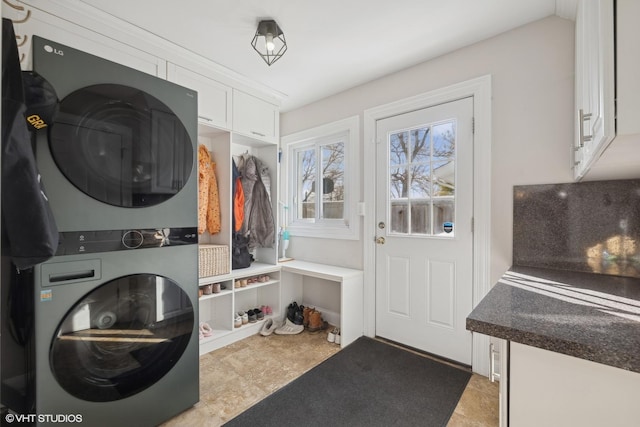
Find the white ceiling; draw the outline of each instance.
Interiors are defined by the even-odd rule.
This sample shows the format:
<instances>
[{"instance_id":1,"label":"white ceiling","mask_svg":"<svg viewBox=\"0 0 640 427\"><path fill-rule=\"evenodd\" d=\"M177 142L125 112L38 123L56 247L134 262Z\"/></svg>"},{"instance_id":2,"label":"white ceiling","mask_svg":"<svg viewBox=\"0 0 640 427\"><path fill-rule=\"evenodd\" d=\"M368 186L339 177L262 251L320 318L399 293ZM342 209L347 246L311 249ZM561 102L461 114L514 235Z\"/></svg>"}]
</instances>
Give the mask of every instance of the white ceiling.
<instances>
[{"instance_id":1,"label":"white ceiling","mask_svg":"<svg viewBox=\"0 0 640 427\"><path fill-rule=\"evenodd\" d=\"M89 5L120 18L211 60L274 90L282 96L282 111L293 109L325 97L471 44L527 23L555 14L570 18L575 10L575 0L270 0L81 0ZM289 49L282 58L270 67L260 58L250 44L260 19L276 19L285 35Z\"/></svg>"}]
</instances>

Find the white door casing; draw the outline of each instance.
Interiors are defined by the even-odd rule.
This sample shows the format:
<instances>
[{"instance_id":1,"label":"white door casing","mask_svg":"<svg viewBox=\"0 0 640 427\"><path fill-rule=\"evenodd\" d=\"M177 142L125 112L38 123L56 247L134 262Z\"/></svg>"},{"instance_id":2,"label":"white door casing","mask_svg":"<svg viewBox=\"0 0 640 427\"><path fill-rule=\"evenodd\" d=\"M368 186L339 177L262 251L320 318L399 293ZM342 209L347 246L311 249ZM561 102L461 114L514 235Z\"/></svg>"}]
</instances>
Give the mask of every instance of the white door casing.
<instances>
[{"instance_id":1,"label":"white door casing","mask_svg":"<svg viewBox=\"0 0 640 427\"><path fill-rule=\"evenodd\" d=\"M376 335L465 364L471 365L472 345L471 334L465 327L466 317L472 308L473 235L472 230L473 196L473 98L462 99L391 117L377 121L376 136L377 140L376 225L378 223L376 255Z\"/></svg>"},{"instance_id":2,"label":"white door casing","mask_svg":"<svg viewBox=\"0 0 640 427\"><path fill-rule=\"evenodd\" d=\"M364 257L364 335L372 337L376 336L375 319L375 256L376 246L375 239L377 228L375 220L375 181L376 177L375 156L375 141L376 121L385 118L466 97L473 96L475 121L474 126L474 193L473 288L473 306L477 305L491 288L490 274L491 192L491 75L485 75L480 77L368 109L363 114L364 123L363 132L364 138L363 165L365 214L363 247ZM487 376L489 372L489 336L473 334L472 368L474 372Z\"/></svg>"}]
</instances>

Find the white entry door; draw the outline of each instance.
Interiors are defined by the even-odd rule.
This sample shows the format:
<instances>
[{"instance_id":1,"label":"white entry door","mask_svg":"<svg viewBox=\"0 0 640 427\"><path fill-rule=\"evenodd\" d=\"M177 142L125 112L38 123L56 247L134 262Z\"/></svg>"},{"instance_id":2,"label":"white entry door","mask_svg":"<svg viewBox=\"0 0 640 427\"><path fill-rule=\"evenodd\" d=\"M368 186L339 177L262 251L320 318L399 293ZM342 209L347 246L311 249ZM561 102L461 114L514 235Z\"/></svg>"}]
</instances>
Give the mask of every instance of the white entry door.
<instances>
[{"instance_id":1,"label":"white entry door","mask_svg":"<svg viewBox=\"0 0 640 427\"><path fill-rule=\"evenodd\" d=\"M472 335L465 328L466 317L472 310L473 245L472 226L473 200L473 98L459 100L380 120L376 124L377 153L376 176L376 335L434 354L469 365L472 357Z\"/></svg>"}]
</instances>

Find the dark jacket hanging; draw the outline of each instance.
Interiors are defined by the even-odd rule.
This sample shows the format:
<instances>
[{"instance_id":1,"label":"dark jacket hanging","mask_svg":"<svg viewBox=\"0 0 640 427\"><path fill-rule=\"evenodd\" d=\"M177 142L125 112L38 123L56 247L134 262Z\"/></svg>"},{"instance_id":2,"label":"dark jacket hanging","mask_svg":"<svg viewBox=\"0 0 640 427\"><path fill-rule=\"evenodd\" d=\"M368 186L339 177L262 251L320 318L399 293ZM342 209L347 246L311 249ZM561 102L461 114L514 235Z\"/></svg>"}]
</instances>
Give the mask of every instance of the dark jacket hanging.
<instances>
[{"instance_id":1,"label":"dark jacket hanging","mask_svg":"<svg viewBox=\"0 0 640 427\"><path fill-rule=\"evenodd\" d=\"M23 270L45 261L53 256L57 249L59 238L57 228L36 167L36 163L31 143L31 138L26 119L22 75L13 25L9 19L3 19L2 52L2 166L1 179L2 229L3 255L8 255L19 270Z\"/></svg>"}]
</instances>

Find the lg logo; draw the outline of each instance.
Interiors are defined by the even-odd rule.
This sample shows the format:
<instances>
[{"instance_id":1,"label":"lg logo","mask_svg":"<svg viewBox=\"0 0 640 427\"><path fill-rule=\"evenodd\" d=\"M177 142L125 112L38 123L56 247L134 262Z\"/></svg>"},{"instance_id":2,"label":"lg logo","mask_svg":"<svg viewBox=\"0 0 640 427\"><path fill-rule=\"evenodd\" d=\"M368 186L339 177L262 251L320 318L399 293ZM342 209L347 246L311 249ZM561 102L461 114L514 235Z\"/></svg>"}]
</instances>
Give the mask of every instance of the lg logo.
<instances>
[{"instance_id":1,"label":"lg logo","mask_svg":"<svg viewBox=\"0 0 640 427\"><path fill-rule=\"evenodd\" d=\"M61 50L56 49L52 47L49 45L45 45L44 48L45 51L49 53L53 53L57 55L64 56L64 52Z\"/></svg>"}]
</instances>

